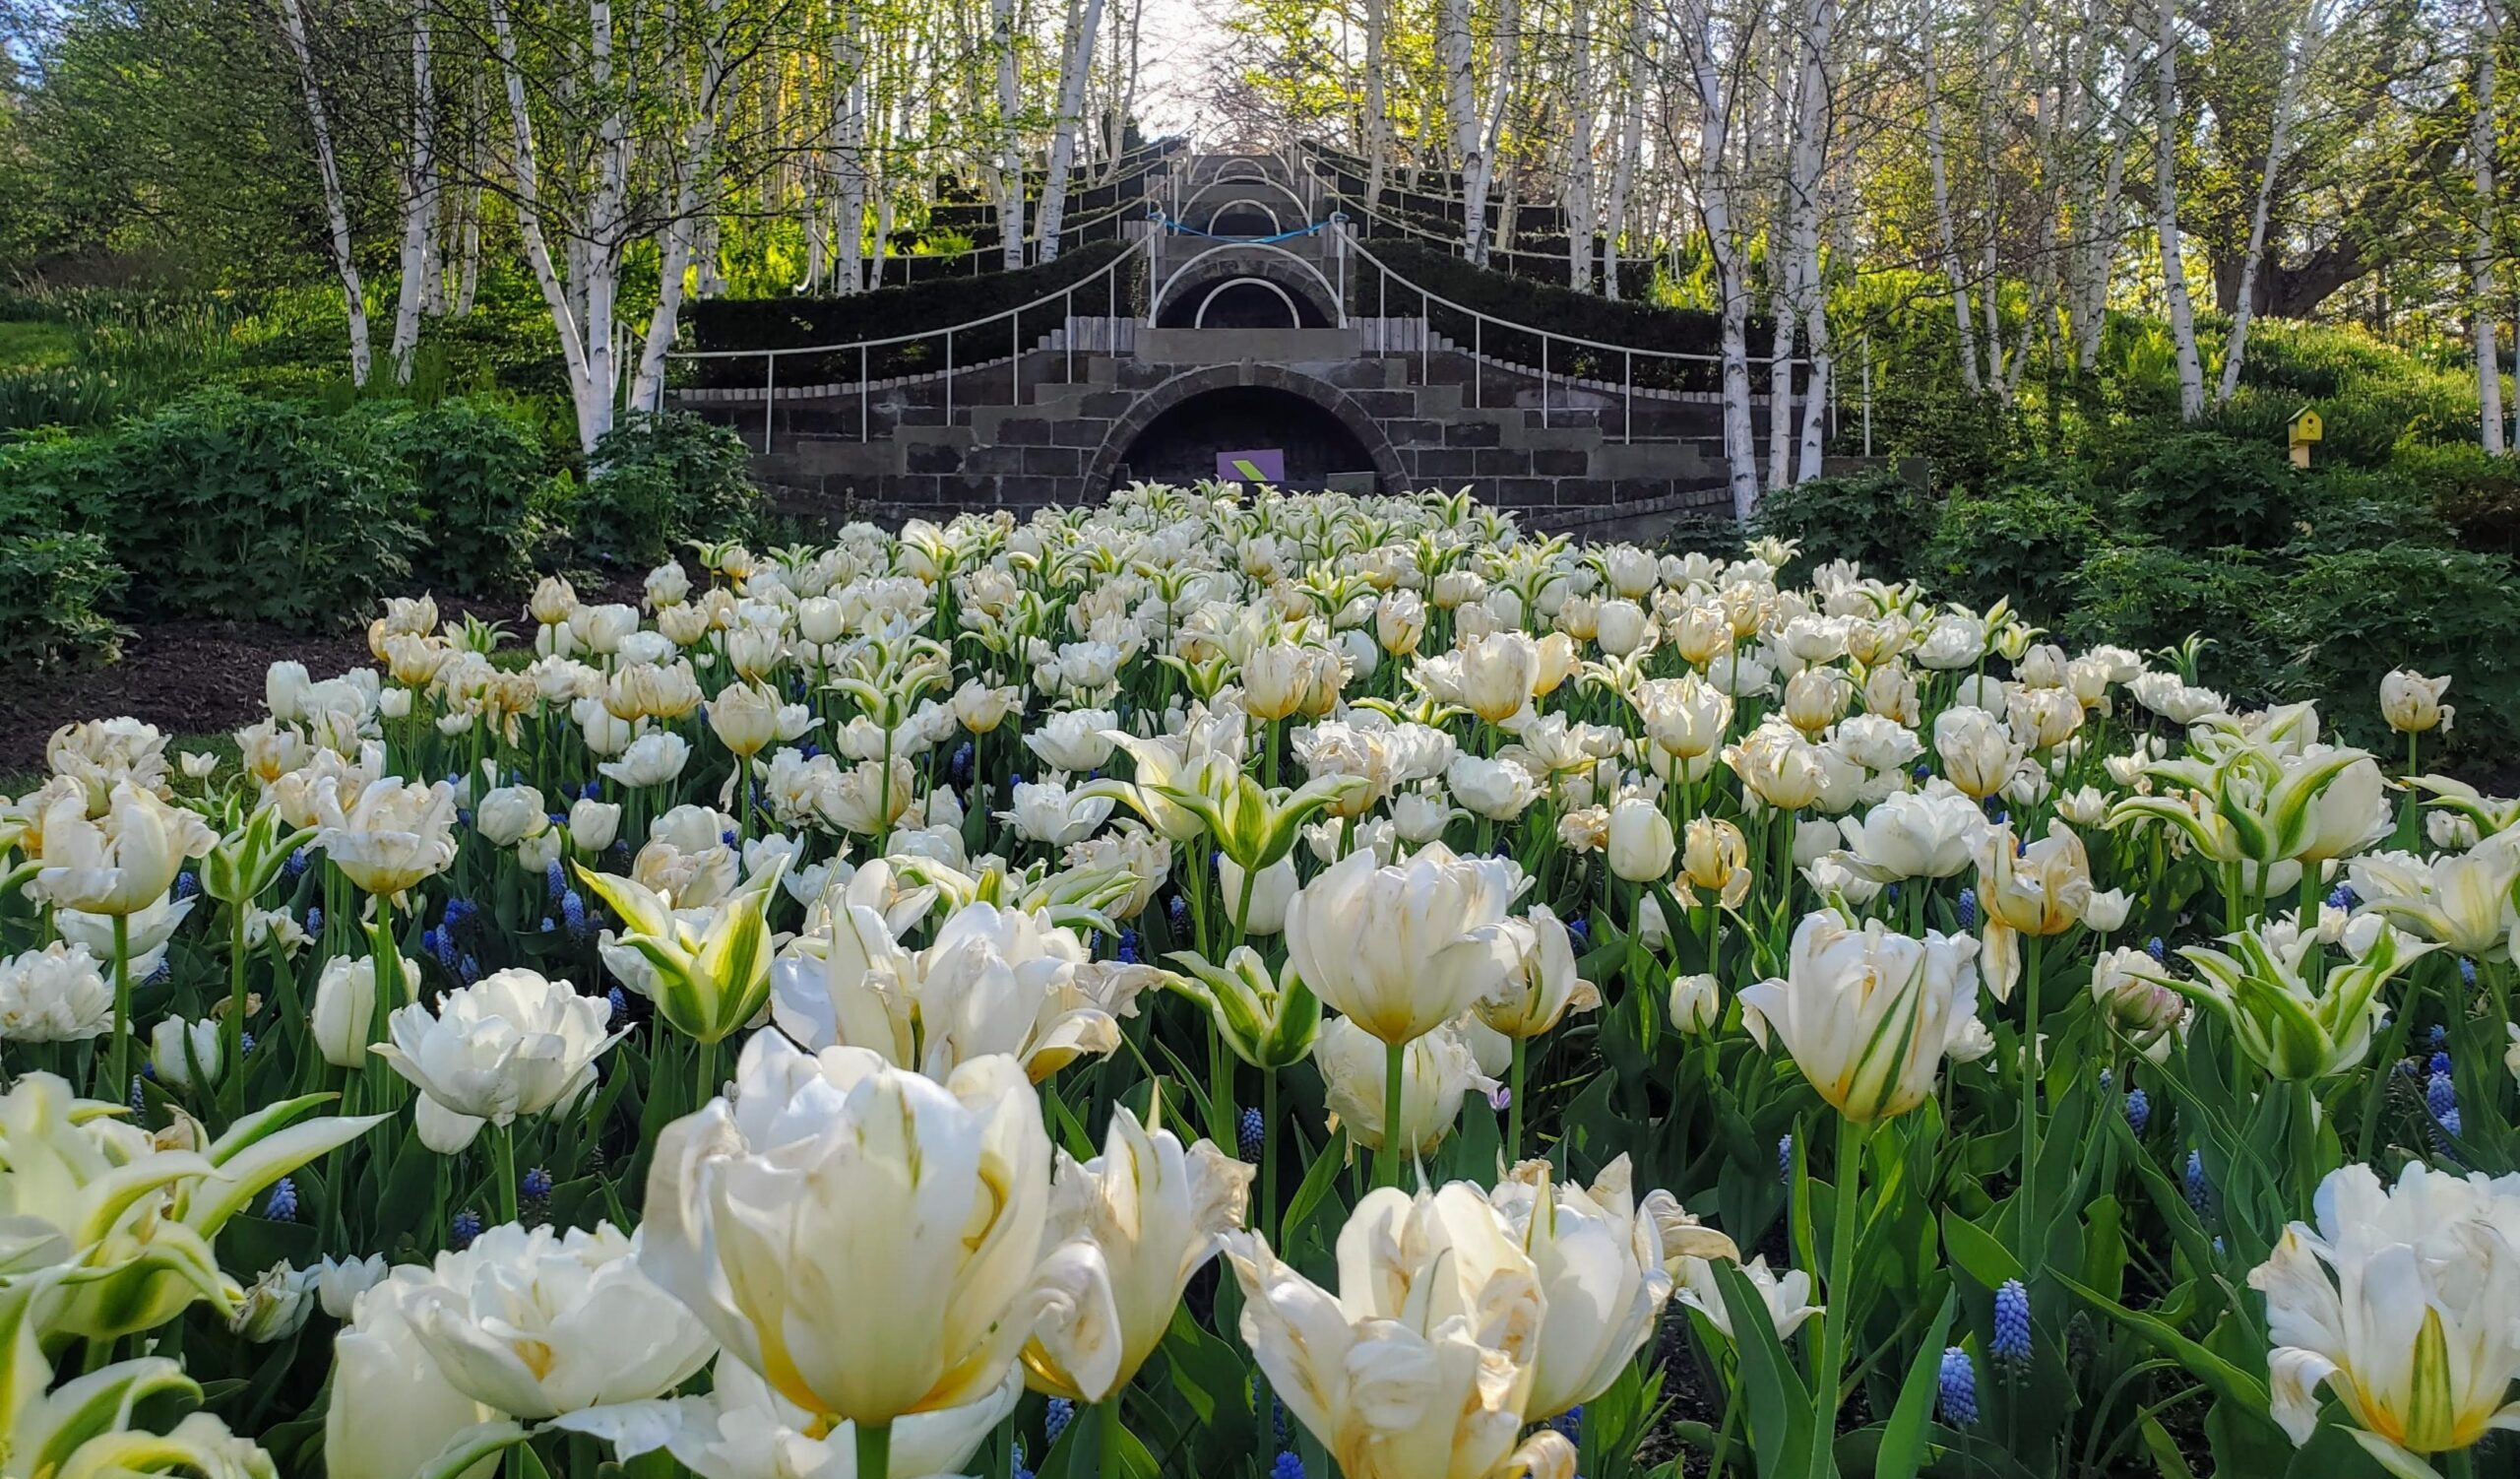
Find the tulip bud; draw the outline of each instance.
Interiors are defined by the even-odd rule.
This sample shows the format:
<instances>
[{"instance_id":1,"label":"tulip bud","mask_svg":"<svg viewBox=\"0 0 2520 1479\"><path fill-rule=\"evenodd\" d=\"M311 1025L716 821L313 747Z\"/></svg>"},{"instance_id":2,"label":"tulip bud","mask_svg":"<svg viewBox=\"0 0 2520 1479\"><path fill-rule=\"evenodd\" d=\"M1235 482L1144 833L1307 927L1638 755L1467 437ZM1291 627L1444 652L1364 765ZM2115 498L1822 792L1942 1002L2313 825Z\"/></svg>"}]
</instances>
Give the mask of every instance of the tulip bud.
<instances>
[{"instance_id":1,"label":"tulip bud","mask_svg":"<svg viewBox=\"0 0 2520 1479\"><path fill-rule=\"evenodd\" d=\"M229 1329L249 1342L267 1343L287 1338L303 1326L314 1306L315 1271L298 1271L284 1260L270 1267L246 1292L243 1303L229 1316Z\"/></svg>"},{"instance_id":2,"label":"tulip bud","mask_svg":"<svg viewBox=\"0 0 2520 1479\"><path fill-rule=\"evenodd\" d=\"M335 956L326 961L316 987L310 1016L311 1036L324 1060L332 1066L356 1069L368 1062L376 1003L374 957ZM415 999L418 975L415 963L397 955L397 977L404 989L403 1003Z\"/></svg>"},{"instance_id":3,"label":"tulip bud","mask_svg":"<svg viewBox=\"0 0 2520 1479\"><path fill-rule=\"evenodd\" d=\"M2407 669L2398 669L2385 675L2380 683L2380 706L2384 720L2398 733L2414 735L2448 726L2454 715L2454 709L2439 702L2451 681L2450 676L2426 677Z\"/></svg>"},{"instance_id":4,"label":"tulip bud","mask_svg":"<svg viewBox=\"0 0 2520 1479\"><path fill-rule=\"evenodd\" d=\"M352 1257L337 1261L328 1255L312 1270L319 1305L328 1316L346 1321L352 1318L358 1297L384 1280L388 1272L388 1261L383 1254L375 1254L363 1258Z\"/></svg>"},{"instance_id":5,"label":"tulip bud","mask_svg":"<svg viewBox=\"0 0 2520 1479\"><path fill-rule=\"evenodd\" d=\"M159 1082L181 1091L212 1085L220 1077L222 1065L220 1024L208 1019L190 1023L179 1017L166 1017L158 1022L152 1033L152 1066Z\"/></svg>"},{"instance_id":6,"label":"tulip bud","mask_svg":"<svg viewBox=\"0 0 2520 1479\"><path fill-rule=\"evenodd\" d=\"M622 814L621 804L582 799L572 804L569 814L568 831L571 843L581 851L592 854L607 850L616 838Z\"/></svg>"},{"instance_id":7,"label":"tulip bud","mask_svg":"<svg viewBox=\"0 0 2520 1479\"><path fill-rule=\"evenodd\" d=\"M1712 974L1698 973L1675 976L1669 991L1669 1013L1671 1024L1676 1031L1692 1035L1702 1034L1712 1029L1722 1017L1723 1003L1716 978Z\"/></svg>"},{"instance_id":8,"label":"tulip bud","mask_svg":"<svg viewBox=\"0 0 2520 1479\"><path fill-rule=\"evenodd\" d=\"M1633 797L1621 801L1610 809L1606 854L1611 871L1619 878L1634 882L1661 881L1669 876L1677 844L1670 821L1654 804Z\"/></svg>"}]
</instances>

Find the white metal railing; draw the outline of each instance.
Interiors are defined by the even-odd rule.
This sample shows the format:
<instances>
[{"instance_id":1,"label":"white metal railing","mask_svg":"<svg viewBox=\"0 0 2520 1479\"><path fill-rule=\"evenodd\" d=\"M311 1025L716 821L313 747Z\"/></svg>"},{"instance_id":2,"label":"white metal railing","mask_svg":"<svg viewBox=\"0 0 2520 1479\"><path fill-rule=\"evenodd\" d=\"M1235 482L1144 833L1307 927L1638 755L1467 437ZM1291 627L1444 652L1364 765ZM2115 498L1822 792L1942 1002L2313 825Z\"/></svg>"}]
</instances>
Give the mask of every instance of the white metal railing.
<instances>
[{"instance_id":1,"label":"white metal railing","mask_svg":"<svg viewBox=\"0 0 2520 1479\"><path fill-rule=\"evenodd\" d=\"M1020 403L1024 350L1021 341L1021 316L1055 302L1065 302L1065 320L1076 319L1077 294L1099 283L1104 286L1106 316L1118 315L1118 271L1147 246L1145 238L1130 241L1114 259L1078 281L1028 301L977 318L937 329L841 343L757 349L669 351L668 359L698 360L764 359L762 452L767 456L774 444L778 361L786 356L856 354L858 372L852 386L860 404L859 441L868 441L871 423L872 352L941 338L943 354L939 376L943 382L945 419L950 425L954 408L954 348L958 335L967 340L1003 322L1008 344L1014 403ZM1066 336L1067 374L1074 378L1074 335Z\"/></svg>"},{"instance_id":2,"label":"white metal railing","mask_svg":"<svg viewBox=\"0 0 2520 1479\"><path fill-rule=\"evenodd\" d=\"M1465 256L1467 243L1458 236L1446 234L1383 212L1374 204L1347 194L1334 183L1323 187L1323 192L1344 211L1351 209L1366 219L1409 235L1424 239L1456 256ZM1562 264L1566 259L1563 254L1491 246L1488 255L1494 256L1533 258ZM1608 271L1631 265L1649 265L1660 259L1656 256L1620 257L1613 252L1608 258Z\"/></svg>"},{"instance_id":3,"label":"white metal railing","mask_svg":"<svg viewBox=\"0 0 2520 1479\"><path fill-rule=\"evenodd\" d=\"M1380 336L1389 322L1388 291L1394 283L1418 295L1420 314L1430 319L1416 348L1420 355L1420 382L1427 382L1434 340L1429 309L1437 304L1472 320L1473 341L1470 351L1474 365L1470 386L1473 408L1483 407L1483 383L1477 366L1491 362L1528 374L1536 374L1541 386L1543 426L1550 425L1551 345L1620 356L1622 371L1620 383L1622 444L1633 442L1634 371L1637 358L1722 364L1722 354L1635 348L1582 338L1490 314L1436 293L1395 270L1342 228L1342 262L1349 253L1377 269L1377 296L1373 320L1377 336L1376 354L1390 353ZM1490 362L1484 348L1484 330L1490 323L1505 331L1541 341L1541 362L1537 368L1500 358ZM1745 364L1773 369L1777 356L1745 356ZM1788 356L1787 365L1809 365L1807 357ZM1569 374L1570 402L1572 388L1585 377Z\"/></svg>"}]
</instances>

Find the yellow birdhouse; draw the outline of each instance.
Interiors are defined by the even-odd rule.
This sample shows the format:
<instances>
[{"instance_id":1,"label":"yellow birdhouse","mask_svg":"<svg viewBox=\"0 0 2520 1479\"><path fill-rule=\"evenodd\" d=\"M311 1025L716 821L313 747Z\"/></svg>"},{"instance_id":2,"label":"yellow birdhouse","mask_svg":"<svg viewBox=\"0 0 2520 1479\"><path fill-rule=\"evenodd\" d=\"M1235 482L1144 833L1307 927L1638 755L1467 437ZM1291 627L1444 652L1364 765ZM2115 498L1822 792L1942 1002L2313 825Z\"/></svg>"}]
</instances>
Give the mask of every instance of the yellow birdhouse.
<instances>
[{"instance_id":1,"label":"yellow birdhouse","mask_svg":"<svg viewBox=\"0 0 2520 1479\"><path fill-rule=\"evenodd\" d=\"M2310 464L2310 446L2322 439L2323 422L2315 409L2304 408L2289 421L2289 445L2291 462L2295 467L2307 468Z\"/></svg>"}]
</instances>

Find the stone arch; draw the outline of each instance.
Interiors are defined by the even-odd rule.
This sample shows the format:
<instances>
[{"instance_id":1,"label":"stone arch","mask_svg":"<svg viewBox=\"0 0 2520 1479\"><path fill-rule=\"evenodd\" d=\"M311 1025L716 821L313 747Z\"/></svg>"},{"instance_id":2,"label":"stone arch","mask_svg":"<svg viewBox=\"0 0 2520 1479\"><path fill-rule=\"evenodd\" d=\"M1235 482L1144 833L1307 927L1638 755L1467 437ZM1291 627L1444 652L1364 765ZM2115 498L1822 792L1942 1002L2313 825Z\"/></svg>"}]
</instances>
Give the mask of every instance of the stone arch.
<instances>
[{"instance_id":1,"label":"stone arch","mask_svg":"<svg viewBox=\"0 0 2520 1479\"><path fill-rule=\"evenodd\" d=\"M1197 188L1181 204L1179 218L1185 222L1199 219L1199 207L1211 195L1221 190L1235 190L1241 192L1226 204L1256 204L1259 198L1254 192L1255 187L1265 189L1283 197L1290 208L1292 219L1309 223L1309 213L1301 197L1286 185L1271 179L1233 178L1215 180ZM1212 222L1215 213L1211 212L1208 217Z\"/></svg>"},{"instance_id":2,"label":"stone arch","mask_svg":"<svg viewBox=\"0 0 2520 1479\"><path fill-rule=\"evenodd\" d=\"M1285 291L1299 307L1299 319L1309 326L1340 326L1345 319L1332 287L1319 276L1320 269L1290 253L1266 246L1225 243L1206 250L1157 285L1158 299L1150 306L1150 318L1162 324L1178 315L1172 311L1175 304L1199 302L1214 287L1238 279L1259 279Z\"/></svg>"},{"instance_id":3,"label":"stone arch","mask_svg":"<svg viewBox=\"0 0 2520 1479\"><path fill-rule=\"evenodd\" d=\"M1301 327L1302 315L1294 300L1284 288L1264 278L1236 277L1216 285L1199 300L1192 327L1205 328L1211 310L1220 296L1239 288L1250 287L1263 289L1285 306L1290 322L1286 327Z\"/></svg>"},{"instance_id":4,"label":"stone arch","mask_svg":"<svg viewBox=\"0 0 2520 1479\"><path fill-rule=\"evenodd\" d=\"M1202 229L1212 236L1240 235L1277 235L1287 227L1276 207L1268 202L1247 196L1236 196L1217 204L1210 212ZM1230 214L1246 212L1265 218L1269 224L1266 231L1227 233L1221 230L1220 225Z\"/></svg>"},{"instance_id":5,"label":"stone arch","mask_svg":"<svg viewBox=\"0 0 2520 1479\"><path fill-rule=\"evenodd\" d=\"M1380 423L1346 392L1323 381L1278 365L1245 362L1190 369L1148 390L1110 428L1086 465L1083 485L1089 496L1108 484L1123 457L1160 415L1191 399L1218 390L1253 386L1278 390L1311 403L1334 418L1363 447L1373 464L1378 486L1387 493L1405 490L1409 481L1407 470Z\"/></svg>"}]
</instances>

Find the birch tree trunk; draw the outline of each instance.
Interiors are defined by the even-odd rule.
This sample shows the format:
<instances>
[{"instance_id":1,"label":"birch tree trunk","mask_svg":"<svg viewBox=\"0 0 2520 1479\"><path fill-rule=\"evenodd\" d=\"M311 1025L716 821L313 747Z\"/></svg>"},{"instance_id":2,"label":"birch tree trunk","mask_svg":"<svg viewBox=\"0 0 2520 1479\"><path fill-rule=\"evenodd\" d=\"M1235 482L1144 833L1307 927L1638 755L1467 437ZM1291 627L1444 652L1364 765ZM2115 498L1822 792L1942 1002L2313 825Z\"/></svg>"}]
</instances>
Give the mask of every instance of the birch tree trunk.
<instances>
[{"instance_id":1,"label":"birch tree trunk","mask_svg":"<svg viewBox=\"0 0 2520 1479\"><path fill-rule=\"evenodd\" d=\"M1603 295L1614 301L1621 297L1620 270L1620 242L1627 223L1632 187L1643 150L1647 77L1651 66L1649 13L1644 0L1630 0L1630 26L1625 50L1624 97L1621 128L1609 193L1604 215L1607 248L1606 254Z\"/></svg>"},{"instance_id":2,"label":"birch tree trunk","mask_svg":"<svg viewBox=\"0 0 2520 1479\"><path fill-rule=\"evenodd\" d=\"M582 449L590 451L611 424L611 331L607 296L599 342L593 333L596 303L588 291L594 265L574 237L567 243L572 276L563 282L543 228L540 174L523 68L519 59L513 24L504 0L488 0L494 42L505 86L512 133L515 211L527 256L558 337L569 377ZM604 9L605 53L608 61L608 9ZM595 0L590 12L603 7L603 0Z\"/></svg>"},{"instance_id":3,"label":"birch tree trunk","mask_svg":"<svg viewBox=\"0 0 2520 1479\"><path fill-rule=\"evenodd\" d=\"M991 0L997 88L997 126L1000 135L999 181L999 217L1004 264L1008 270L1020 270L1024 264L1025 219L1025 176L1021 136L1021 101L1017 44L1016 0Z\"/></svg>"},{"instance_id":4,"label":"birch tree trunk","mask_svg":"<svg viewBox=\"0 0 2520 1479\"><path fill-rule=\"evenodd\" d=\"M410 79L412 92L408 158L404 174L404 214L396 318L388 350L398 384L409 384L433 272L432 260L437 199L437 167L434 156L435 111L430 22L427 0L419 0L410 14Z\"/></svg>"},{"instance_id":5,"label":"birch tree trunk","mask_svg":"<svg viewBox=\"0 0 2520 1479\"><path fill-rule=\"evenodd\" d=\"M1046 262L1056 259L1070 169L1073 163L1078 133L1083 121L1086 85L1091 74L1094 48L1104 0L1084 0L1080 22L1077 0L1070 0L1057 116L1049 154L1047 175L1039 214L1040 261Z\"/></svg>"},{"instance_id":6,"label":"birch tree trunk","mask_svg":"<svg viewBox=\"0 0 2520 1479\"><path fill-rule=\"evenodd\" d=\"M2497 317L2492 301L2492 269L2495 249L2494 104L2497 81L2495 52L2500 32L2494 7L2500 0L2481 0L2475 108L2468 143L2476 215L2470 284L2473 306L2473 338L2480 396L2483 448L2489 455L2501 456L2506 450L2502 421L2500 375L2497 348Z\"/></svg>"},{"instance_id":7,"label":"birch tree trunk","mask_svg":"<svg viewBox=\"0 0 2520 1479\"><path fill-rule=\"evenodd\" d=\"M1928 6L1922 42L1928 174L1940 255L1953 299L1963 385L1974 395L1983 391L1976 332L1969 286L1959 252L1948 179L1940 82L1936 61L1935 16Z\"/></svg>"},{"instance_id":8,"label":"birch tree trunk","mask_svg":"<svg viewBox=\"0 0 2520 1479\"><path fill-rule=\"evenodd\" d=\"M1474 50L1471 31L1470 0L1438 0L1438 59L1444 74L1444 102L1452 166L1460 168L1479 148L1480 128Z\"/></svg>"},{"instance_id":9,"label":"birch tree trunk","mask_svg":"<svg viewBox=\"0 0 2520 1479\"><path fill-rule=\"evenodd\" d=\"M1820 188L1827 144L1834 122L1834 77L1831 67L1837 19L1836 0L1808 0L1798 27L1799 75L1796 85L1796 110L1788 167L1790 248L1794 261L1787 314L1802 320L1812 354L1798 451L1800 481L1819 476L1821 417L1826 370L1825 297L1820 277ZM1781 485L1790 475L1781 454L1770 469L1771 486ZM1772 400L1771 415L1781 427L1788 418ZM1785 366L1784 386L1791 397L1791 362Z\"/></svg>"},{"instance_id":10,"label":"birch tree trunk","mask_svg":"<svg viewBox=\"0 0 2520 1479\"><path fill-rule=\"evenodd\" d=\"M835 258L834 279L838 292L851 295L864 288L864 223L868 177L866 168L867 68L858 8L851 0L843 0L830 11L835 24L832 60L835 87L834 162L836 181Z\"/></svg>"},{"instance_id":11,"label":"birch tree trunk","mask_svg":"<svg viewBox=\"0 0 2520 1479\"><path fill-rule=\"evenodd\" d=\"M1744 273L1743 249L1736 232L1730 169L1732 101L1713 51L1710 0L1682 0L1679 41L1686 50L1690 76L1699 106L1698 206L1717 268L1721 310L1720 348L1724 435L1731 498L1735 518L1745 520L1754 512L1759 491L1750 397L1746 337L1749 291Z\"/></svg>"},{"instance_id":12,"label":"birch tree trunk","mask_svg":"<svg viewBox=\"0 0 2520 1479\"><path fill-rule=\"evenodd\" d=\"M1590 0L1572 0L1572 19L1569 98L1571 130L1564 209L1568 235L1569 289L1579 292L1592 291L1595 249L1595 193L1597 178L1594 151L1595 104L1592 66L1593 37Z\"/></svg>"},{"instance_id":13,"label":"birch tree trunk","mask_svg":"<svg viewBox=\"0 0 2520 1479\"><path fill-rule=\"evenodd\" d=\"M285 34L296 65L309 118L329 223L332 254L343 285L347 322L353 384L365 387L372 367L368 325L360 277L353 254L347 209L335 145L321 92L304 16L299 0L281 0Z\"/></svg>"},{"instance_id":14,"label":"birch tree trunk","mask_svg":"<svg viewBox=\"0 0 2520 1479\"><path fill-rule=\"evenodd\" d=\"M675 337L692 246L703 212L702 188L713 168L717 112L727 67L728 39L723 24L728 0L707 0L708 32L705 37L703 62L671 216L660 240L660 275L658 300L652 309L631 390L631 405L651 411L661 410L665 376L665 356Z\"/></svg>"},{"instance_id":15,"label":"birch tree trunk","mask_svg":"<svg viewBox=\"0 0 2520 1479\"><path fill-rule=\"evenodd\" d=\"M2155 218L2163 269L2165 295L2174 340L2182 418L2189 421L2200 419L2205 410L2205 395L2192 307L2183 267L2183 246L2177 214L2175 149L2181 114L2176 72L2177 45L2175 0L2155 0L2159 31L2157 68L2157 136L2155 169Z\"/></svg>"},{"instance_id":16,"label":"birch tree trunk","mask_svg":"<svg viewBox=\"0 0 2520 1479\"><path fill-rule=\"evenodd\" d=\"M2129 144L2123 136L2107 140L2107 161L2097 210L2081 247L2086 263L2082 278L2083 306L2077 323L2076 363L2078 370L2088 372L2096 366L2105 324L2111 270L2118 242L2124 166Z\"/></svg>"},{"instance_id":17,"label":"birch tree trunk","mask_svg":"<svg viewBox=\"0 0 2520 1479\"><path fill-rule=\"evenodd\" d=\"M1363 142L1368 161L1366 194L1368 206L1378 210L1388 160L1388 125L1385 81L1388 16L1388 0L1363 0L1366 36L1364 69L1365 83Z\"/></svg>"},{"instance_id":18,"label":"birch tree trunk","mask_svg":"<svg viewBox=\"0 0 2520 1479\"><path fill-rule=\"evenodd\" d=\"M1488 260L1489 246L1486 228L1486 202L1493 176L1495 156L1502 143L1503 128L1522 42L1519 0L1500 0L1497 38L1497 71L1484 133L1464 161L1465 255L1471 261L1483 264ZM1511 204L1500 215L1500 230L1511 232Z\"/></svg>"},{"instance_id":19,"label":"birch tree trunk","mask_svg":"<svg viewBox=\"0 0 2520 1479\"><path fill-rule=\"evenodd\" d=\"M2231 403L2238 387L2253 316L2256 285L2264 254L2273 195L2287 147L2300 78L2311 66L2322 32L2320 0L2312 0L2298 32L2288 26L2282 40L2282 54L2267 153L2255 195L2236 296L2214 404L2219 408Z\"/></svg>"}]
</instances>

